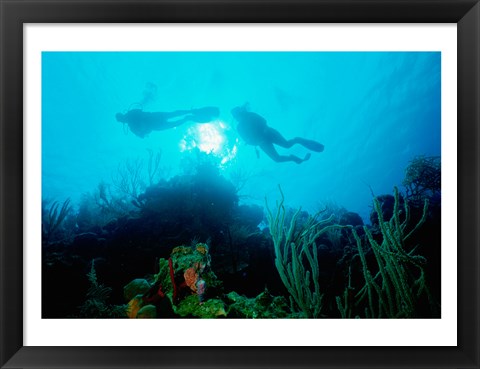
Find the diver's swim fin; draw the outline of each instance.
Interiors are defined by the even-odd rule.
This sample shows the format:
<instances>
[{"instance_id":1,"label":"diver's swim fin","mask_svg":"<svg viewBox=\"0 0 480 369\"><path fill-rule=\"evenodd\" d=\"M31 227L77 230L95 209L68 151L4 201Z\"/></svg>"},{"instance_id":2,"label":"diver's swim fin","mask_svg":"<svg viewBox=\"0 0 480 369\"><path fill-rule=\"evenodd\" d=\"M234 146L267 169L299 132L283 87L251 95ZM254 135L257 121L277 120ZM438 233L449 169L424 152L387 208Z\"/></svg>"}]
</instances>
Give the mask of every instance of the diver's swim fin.
<instances>
[{"instance_id":1,"label":"diver's swim fin","mask_svg":"<svg viewBox=\"0 0 480 369\"><path fill-rule=\"evenodd\" d=\"M300 144L311 151L320 152L324 151L324 145L316 141L304 139L299 137L295 138L296 142Z\"/></svg>"},{"instance_id":2,"label":"diver's swim fin","mask_svg":"<svg viewBox=\"0 0 480 369\"><path fill-rule=\"evenodd\" d=\"M193 114L192 120L199 123L207 123L219 117L220 113L219 109L216 107L203 107L205 108L193 109L191 110L191 114Z\"/></svg>"}]
</instances>

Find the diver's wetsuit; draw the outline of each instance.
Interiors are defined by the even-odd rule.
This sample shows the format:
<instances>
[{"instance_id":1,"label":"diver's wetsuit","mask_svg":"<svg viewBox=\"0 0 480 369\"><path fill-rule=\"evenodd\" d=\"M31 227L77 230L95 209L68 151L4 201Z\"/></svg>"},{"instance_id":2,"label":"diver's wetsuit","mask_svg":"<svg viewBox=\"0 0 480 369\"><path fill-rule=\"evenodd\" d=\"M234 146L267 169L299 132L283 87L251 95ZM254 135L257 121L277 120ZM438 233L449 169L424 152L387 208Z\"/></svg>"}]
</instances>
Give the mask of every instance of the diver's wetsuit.
<instances>
[{"instance_id":1,"label":"diver's wetsuit","mask_svg":"<svg viewBox=\"0 0 480 369\"><path fill-rule=\"evenodd\" d=\"M153 131L160 131L176 127L187 122L206 123L219 116L219 109L215 107L205 107L205 108L186 110L179 110L172 112L145 112L140 109L134 109L129 111L125 114L117 114L117 121L124 123L128 123L130 130L136 135L143 138ZM174 120L169 120L173 118L181 118Z\"/></svg>"},{"instance_id":2,"label":"diver's wetsuit","mask_svg":"<svg viewBox=\"0 0 480 369\"><path fill-rule=\"evenodd\" d=\"M237 126L237 131L244 141L248 144L260 147L268 156L276 162L282 162L293 161L299 164L309 159L312 155L309 153L302 159L294 155L279 155L273 144L286 148L290 148L295 144L299 144L312 151L321 152L324 150L324 146L319 142L298 137L288 140L283 137L278 131L268 126L266 120L258 114L246 111L246 108L234 108L231 113L239 123Z\"/></svg>"},{"instance_id":3,"label":"diver's wetsuit","mask_svg":"<svg viewBox=\"0 0 480 369\"><path fill-rule=\"evenodd\" d=\"M157 112L145 112L139 109L129 110L125 115L125 118L129 125L130 130L136 135L143 138L154 130L160 131L172 128L180 125L190 120L194 116L188 116L176 121L168 121L169 118L188 114L190 111L179 111L171 113Z\"/></svg>"},{"instance_id":4,"label":"diver's wetsuit","mask_svg":"<svg viewBox=\"0 0 480 369\"><path fill-rule=\"evenodd\" d=\"M242 114L241 123L240 120L237 129L238 133L246 143L254 146L261 145L265 141L266 137L266 131L268 127L265 119L259 115L255 113L249 112L245 112Z\"/></svg>"}]
</instances>

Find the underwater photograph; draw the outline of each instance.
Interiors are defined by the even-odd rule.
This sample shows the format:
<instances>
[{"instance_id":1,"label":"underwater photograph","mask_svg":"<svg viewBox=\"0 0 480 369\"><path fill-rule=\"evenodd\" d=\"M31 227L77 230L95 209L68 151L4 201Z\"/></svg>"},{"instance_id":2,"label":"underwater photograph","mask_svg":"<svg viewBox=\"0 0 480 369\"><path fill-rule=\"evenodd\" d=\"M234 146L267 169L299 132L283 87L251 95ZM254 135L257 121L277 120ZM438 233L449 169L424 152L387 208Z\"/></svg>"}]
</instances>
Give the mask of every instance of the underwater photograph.
<instances>
[{"instance_id":1,"label":"underwater photograph","mask_svg":"<svg viewBox=\"0 0 480 369\"><path fill-rule=\"evenodd\" d=\"M41 317L45 319L441 319L441 52L42 52L42 132Z\"/></svg>"}]
</instances>

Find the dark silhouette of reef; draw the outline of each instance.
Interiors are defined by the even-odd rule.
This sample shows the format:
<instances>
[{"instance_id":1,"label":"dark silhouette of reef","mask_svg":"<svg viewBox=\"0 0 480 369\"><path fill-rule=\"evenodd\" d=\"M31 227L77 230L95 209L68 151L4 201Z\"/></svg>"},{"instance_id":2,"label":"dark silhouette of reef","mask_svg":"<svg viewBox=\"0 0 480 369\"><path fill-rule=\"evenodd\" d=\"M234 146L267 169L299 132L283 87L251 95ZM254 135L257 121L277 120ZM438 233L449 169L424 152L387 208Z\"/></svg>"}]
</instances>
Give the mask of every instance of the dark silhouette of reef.
<instances>
[{"instance_id":1,"label":"dark silhouette of reef","mask_svg":"<svg viewBox=\"0 0 480 369\"><path fill-rule=\"evenodd\" d=\"M213 256L212 265L227 286L231 285L240 293L257 294L263 291L266 284L281 286L273 277L275 273L267 234L260 232L257 226L263 220L263 209L258 206L239 205L235 187L220 174L215 166L203 163L197 167L195 173L175 176L169 180L162 180L148 187L133 200L132 210L123 213L119 211L117 216L105 222L99 216L97 220L86 204L80 204L78 213L63 214L63 230L58 230L54 237L51 233L43 239L42 295L43 307L43 317L59 318L69 316L85 300L88 284L85 276L89 270L92 260L95 260L95 268L103 283L112 289L110 298L112 303L123 303L122 288L132 279L157 272L159 258L168 258L172 249L179 245L189 245L197 240L207 241ZM60 303L58 292L63 291ZM50 221L44 217L44 222Z\"/></svg>"},{"instance_id":2,"label":"dark silhouette of reef","mask_svg":"<svg viewBox=\"0 0 480 369\"><path fill-rule=\"evenodd\" d=\"M282 240L271 237L282 228L272 229L273 213L269 218L263 207L252 205L240 205L235 186L221 174L216 165L200 161L190 173L175 176L168 180L149 177L148 186L129 186L119 181L124 196L113 195L106 184L100 183L95 196L85 196L75 211L68 199L62 204L44 202L42 224L42 318L118 318L122 317L191 318L287 318L314 317L318 318L393 317L440 318L440 188L437 181L439 168L436 159L421 157L414 159L406 172L407 191L403 195L395 189L394 193L374 197L369 226L365 225L359 215L342 208L327 207L315 215L283 207L283 229L289 228L293 241L300 245L308 230L315 229L314 236L307 244L316 250L307 257L306 251L279 249L274 244ZM300 287L299 279L290 287L284 281L301 276L280 276L278 260L278 251L287 250L283 262L286 270L294 252L298 252L298 269L303 270L303 279L316 278L310 285L303 281L307 301L296 301L292 298ZM408 309L397 311L391 306L394 300L411 302ZM388 227L394 228L405 225L395 242L388 234ZM399 280L413 290L394 292ZM135 170L129 170L123 178L133 179ZM366 295L379 300L373 307ZM379 256L383 251L376 245L393 248ZM416 178L425 174L433 177L433 184L426 178ZM269 222L270 227L259 229L259 224ZM418 300L410 296L414 290L419 294Z\"/></svg>"}]
</instances>

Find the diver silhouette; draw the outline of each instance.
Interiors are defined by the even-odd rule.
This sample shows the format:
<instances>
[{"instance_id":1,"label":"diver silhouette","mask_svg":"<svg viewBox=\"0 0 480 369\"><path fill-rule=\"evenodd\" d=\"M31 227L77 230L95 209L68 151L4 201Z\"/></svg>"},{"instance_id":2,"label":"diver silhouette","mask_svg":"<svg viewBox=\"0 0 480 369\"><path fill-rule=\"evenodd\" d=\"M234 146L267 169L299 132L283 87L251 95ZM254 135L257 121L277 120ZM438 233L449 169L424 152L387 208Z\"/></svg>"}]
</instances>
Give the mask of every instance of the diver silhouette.
<instances>
[{"instance_id":1,"label":"diver silhouette","mask_svg":"<svg viewBox=\"0 0 480 369\"><path fill-rule=\"evenodd\" d=\"M187 122L203 123L207 123L219 116L219 109L216 107L205 107L200 109L180 110L169 112L146 112L141 109L135 109L129 110L126 114L118 113L116 115L116 120L119 122L128 124L131 131L140 138L143 138L153 131L160 131L170 129L181 125Z\"/></svg>"},{"instance_id":2,"label":"diver silhouette","mask_svg":"<svg viewBox=\"0 0 480 369\"><path fill-rule=\"evenodd\" d=\"M234 108L231 112L234 118L238 121L237 130L239 134L246 143L260 148L272 159L276 162L285 162L292 161L299 164L311 158L310 152L302 159L294 155L281 155L275 150L274 144L285 148L289 148L296 144L299 144L312 151L321 152L324 150L324 146L319 142L298 137L288 140L283 137L278 131L268 126L266 120L261 116L255 113L247 111L246 105Z\"/></svg>"}]
</instances>

